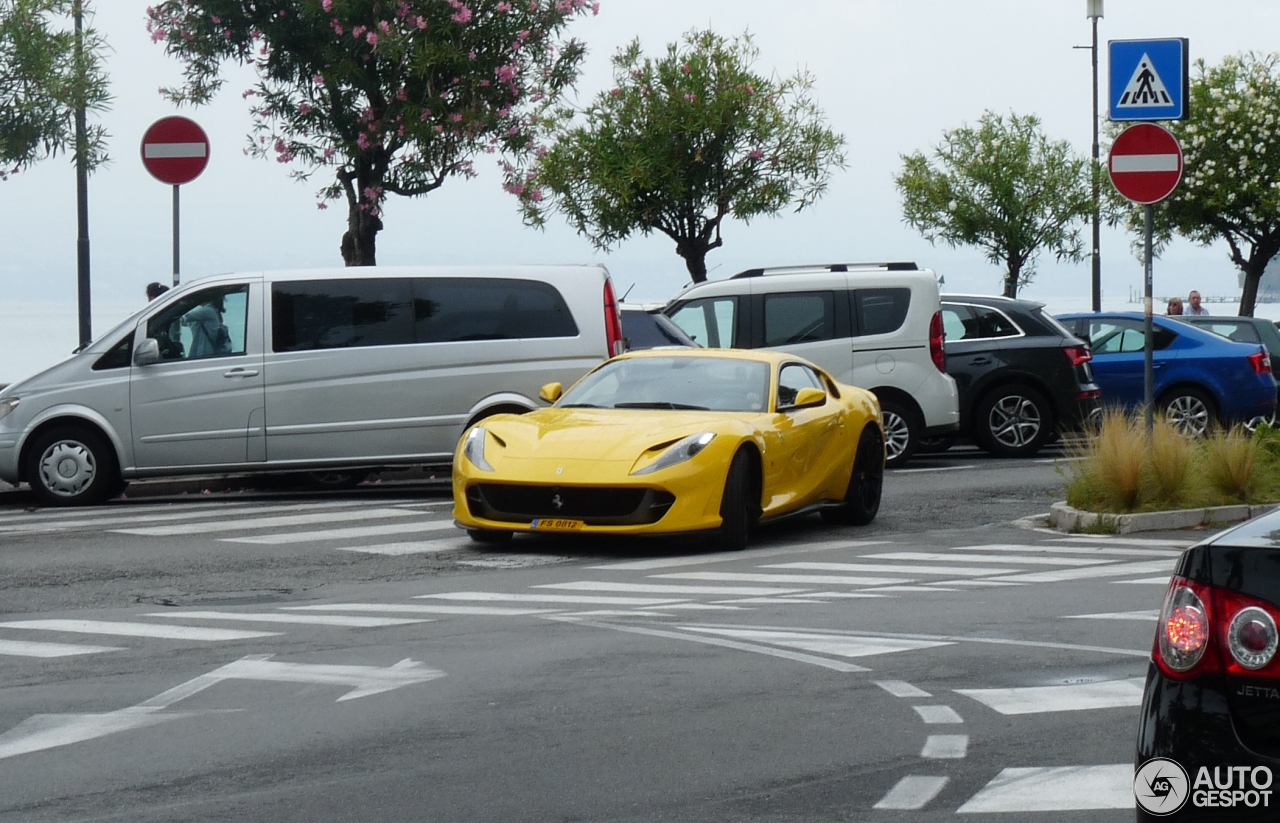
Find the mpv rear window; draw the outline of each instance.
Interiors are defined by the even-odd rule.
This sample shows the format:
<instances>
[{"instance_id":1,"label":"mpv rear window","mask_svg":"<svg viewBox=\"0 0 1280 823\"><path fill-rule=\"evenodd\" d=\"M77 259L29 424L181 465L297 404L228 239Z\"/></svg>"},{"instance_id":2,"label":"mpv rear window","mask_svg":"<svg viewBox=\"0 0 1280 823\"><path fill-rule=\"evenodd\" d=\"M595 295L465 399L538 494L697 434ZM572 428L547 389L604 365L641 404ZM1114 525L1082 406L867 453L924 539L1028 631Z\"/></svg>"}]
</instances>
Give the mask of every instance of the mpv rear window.
<instances>
[{"instance_id":1,"label":"mpv rear window","mask_svg":"<svg viewBox=\"0 0 1280 823\"><path fill-rule=\"evenodd\" d=\"M834 297L832 292L814 292L810 293L780 293L764 295L764 346L771 347L829 340L835 338Z\"/></svg>"},{"instance_id":2,"label":"mpv rear window","mask_svg":"<svg viewBox=\"0 0 1280 823\"><path fill-rule=\"evenodd\" d=\"M437 342L522 338L573 337L579 332L562 295L551 285L535 281L492 278L354 278L348 279L277 282L272 291L272 349L276 352Z\"/></svg>"},{"instance_id":3,"label":"mpv rear window","mask_svg":"<svg viewBox=\"0 0 1280 823\"><path fill-rule=\"evenodd\" d=\"M857 334L870 335L891 333L902 327L910 305L910 288L881 288L879 289L854 289L854 308L856 319Z\"/></svg>"}]
</instances>

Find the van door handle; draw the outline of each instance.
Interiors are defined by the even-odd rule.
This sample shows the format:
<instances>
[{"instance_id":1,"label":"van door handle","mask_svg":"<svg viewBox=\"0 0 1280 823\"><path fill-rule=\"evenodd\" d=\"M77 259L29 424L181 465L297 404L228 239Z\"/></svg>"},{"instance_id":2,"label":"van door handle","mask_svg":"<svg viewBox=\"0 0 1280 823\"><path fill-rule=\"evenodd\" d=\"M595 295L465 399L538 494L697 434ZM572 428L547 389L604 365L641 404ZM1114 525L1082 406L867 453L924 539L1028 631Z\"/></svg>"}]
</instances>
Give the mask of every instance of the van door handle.
<instances>
[{"instance_id":1,"label":"van door handle","mask_svg":"<svg viewBox=\"0 0 1280 823\"><path fill-rule=\"evenodd\" d=\"M229 378L239 378L257 376L260 372L255 369L236 368L224 373L224 377Z\"/></svg>"},{"instance_id":2,"label":"van door handle","mask_svg":"<svg viewBox=\"0 0 1280 823\"><path fill-rule=\"evenodd\" d=\"M987 365L992 363L992 358L988 356L979 356L969 360L969 365Z\"/></svg>"}]
</instances>

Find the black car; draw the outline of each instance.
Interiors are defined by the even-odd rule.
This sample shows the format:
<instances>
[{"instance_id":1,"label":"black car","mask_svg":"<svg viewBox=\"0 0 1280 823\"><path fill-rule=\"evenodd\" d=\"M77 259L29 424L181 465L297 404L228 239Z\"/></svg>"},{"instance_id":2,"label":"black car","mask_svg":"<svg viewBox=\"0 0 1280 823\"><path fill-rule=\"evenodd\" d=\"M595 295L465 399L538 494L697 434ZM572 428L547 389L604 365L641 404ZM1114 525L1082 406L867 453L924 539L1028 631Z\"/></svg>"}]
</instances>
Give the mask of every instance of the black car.
<instances>
[{"instance_id":1,"label":"black car","mask_svg":"<svg viewBox=\"0 0 1280 823\"><path fill-rule=\"evenodd\" d=\"M1280 637L1280 512L1270 512L1186 550L1179 561L1160 612L1141 708L1136 757L1135 798L1138 804L1137 820L1218 821L1274 821L1280 818L1280 770Z\"/></svg>"},{"instance_id":2,"label":"black car","mask_svg":"<svg viewBox=\"0 0 1280 823\"><path fill-rule=\"evenodd\" d=\"M672 346L696 347L699 345L672 321L662 313L663 305L650 306L622 303L619 305L622 322L623 334L629 351Z\"/></svg>"},{"instance_id":3,"label":"black car","mask_svg":"<svg viewBox=\"0 0 1280 823\"><path fill-rule=\"evenodd\" d=\"M1036 453L1060 431L1078 429L1098 409L1100 393L1089 366L1091 355L1088 345L1043 311L1042 303L994 296L942 295L942 315L946 339L947 373L954 378L959 392L960 434L969 436L992 455L1019 457Z\"/></svg>"}]
</instances>

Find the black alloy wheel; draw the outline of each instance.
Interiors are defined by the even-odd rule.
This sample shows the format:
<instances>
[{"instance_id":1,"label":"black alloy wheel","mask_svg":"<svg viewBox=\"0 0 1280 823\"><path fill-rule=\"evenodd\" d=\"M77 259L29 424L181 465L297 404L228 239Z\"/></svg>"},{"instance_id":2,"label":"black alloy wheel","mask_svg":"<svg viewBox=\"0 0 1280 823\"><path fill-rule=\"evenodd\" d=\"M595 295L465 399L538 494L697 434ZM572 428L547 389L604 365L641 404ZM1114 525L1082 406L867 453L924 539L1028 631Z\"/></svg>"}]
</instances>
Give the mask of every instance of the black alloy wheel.
<instances>
[{"instance_id":1,"label":"black alloy wheel","mask_svg":"<svg viewBox=\"0 0 1280 823\"><path fill-rule=\"evenodd\" d=\"M96 504L119 494L125 484L120 476L114 451L106 440L94 431L78 426L59 426L37 437L27 448L24 471L33 496L42 505L59 507Z\"/></svg>"},{"instance_id":2,"label":"black alloy wheel","mask_svg":"<svg viewBox=\"0 0 1280 823\"><path fill-rule=\"evenodd\" d=\"M878 513L882 496L885 458L885 445L883 436L878 427L871 424L865 427L860 439L851 472L851 477L842 506L821 510L824 521L845 525L864 526L872 522Z\"/></svg>"},{"instance_id":3,"label":"black alloy wheel","mask_svg":"<svg viewBox=\"0 0 1280 823\"><path fill-rule=\"evenodd\" d=\"M755 492L757 484L753 477L752 462L745 451L740 450L733 458L727 474L725 487L719 512L723 522L716 531L713 539L718 551L740 551L745 549L750 534L758 522L760 510L759 494Z\"/></svg>"},{"instance_id":4,"label":"black alloy wheel","mask_svg":"<svg viewBox=\"0 0 1280 823\"><path fill-rule=\"evenodd\" d=\"M994 455L1005 457L1024 457L1036 454L1049 440L1054 428L1052 410L1049 403L1039 391L1023 384L1010 384L993 390L982 398L975 410L975 437L983 449Z\"/></svg>"}]
</instances>

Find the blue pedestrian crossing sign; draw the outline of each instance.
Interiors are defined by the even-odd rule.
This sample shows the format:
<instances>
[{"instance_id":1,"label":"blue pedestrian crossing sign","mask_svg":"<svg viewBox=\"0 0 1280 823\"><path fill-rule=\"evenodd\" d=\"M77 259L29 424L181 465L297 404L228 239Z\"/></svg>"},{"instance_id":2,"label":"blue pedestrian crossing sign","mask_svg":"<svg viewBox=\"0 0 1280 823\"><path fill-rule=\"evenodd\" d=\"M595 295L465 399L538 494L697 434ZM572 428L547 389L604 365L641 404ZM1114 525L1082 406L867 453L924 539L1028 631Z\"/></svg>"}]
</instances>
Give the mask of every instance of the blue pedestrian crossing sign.
<instances>
[{"instance_id":1,"label":"blue pedestrian crossing sign","mask_svg":"<svg viewBox=\"0 0 1280 823\"><path fill-rule=\"evenodd\" d=\"M1120 40L1109 41L1109 119L1113 121L1138 121L1179 120L1188 118L1187 96L1189 84L1188 40L1184 38Z\"/></svg>"}]
</instances>

